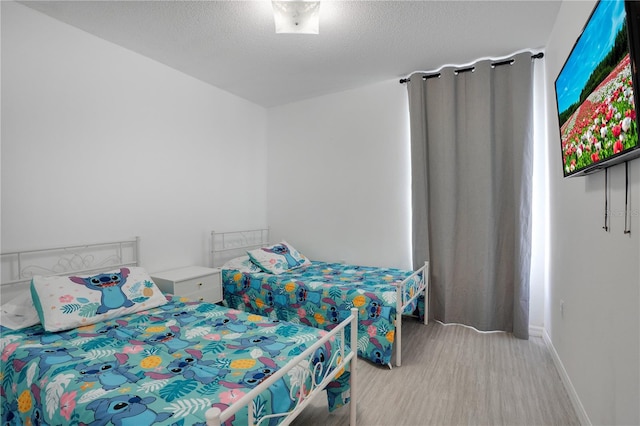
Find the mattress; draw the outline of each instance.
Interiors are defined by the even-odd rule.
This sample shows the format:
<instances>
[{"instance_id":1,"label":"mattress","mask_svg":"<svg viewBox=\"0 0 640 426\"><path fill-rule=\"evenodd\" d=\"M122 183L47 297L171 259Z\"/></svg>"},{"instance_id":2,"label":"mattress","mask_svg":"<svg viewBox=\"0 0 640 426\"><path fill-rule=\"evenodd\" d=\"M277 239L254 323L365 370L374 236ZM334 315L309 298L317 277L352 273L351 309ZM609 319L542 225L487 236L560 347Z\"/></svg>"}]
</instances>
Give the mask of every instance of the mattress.
<instances>
[{"instance_id":1,"label":"mattress","mask_svg":"<svg viewBox=\"0 0 640 426\"><path fill-rule=\"evenodd\" d=\"M45 332L40 324L17 331L2 329L0 344L2 364L0 392L3 424L16 424L169 425L204 425L206 409L214 406L223 410L241 397L320 338L326 332L298 323L275 321L265 317L207 303L192 302L168 295L169 303L157 308L70 330L53 333ZM305 374L314 365L324 368L335 349L336 340L320 348L313 360L291 371L253 401L256 419L273 412L285 412L291 408L295 394L306 387L318 370ZM344 371L326 389L331 411L349 401L349 371ZM228 424L246 424L247 409L237 412Z\"/></svg>"}]
</instances>

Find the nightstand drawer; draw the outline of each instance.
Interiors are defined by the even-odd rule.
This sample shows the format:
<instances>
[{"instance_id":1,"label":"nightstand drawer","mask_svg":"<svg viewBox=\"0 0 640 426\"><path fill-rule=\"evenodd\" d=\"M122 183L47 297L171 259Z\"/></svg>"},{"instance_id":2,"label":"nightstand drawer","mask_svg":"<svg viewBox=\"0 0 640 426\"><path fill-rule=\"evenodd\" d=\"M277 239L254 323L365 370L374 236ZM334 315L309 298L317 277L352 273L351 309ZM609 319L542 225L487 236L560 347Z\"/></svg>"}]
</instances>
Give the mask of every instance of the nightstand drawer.
<instances>
[{"instance_id":1,"label":"nightstand drawer","mask_svg":"<svg viewBox=\"0 0 640 426\"><path fill-rule=\"evenodd\" d=\"M187 280L174 283L173 290L175 294L195 300L201 300L211 302L216 302L220 300L216 297L216 289L220 287L220 281L219 274L211 275Z\"/></svg>"}]
</instances>

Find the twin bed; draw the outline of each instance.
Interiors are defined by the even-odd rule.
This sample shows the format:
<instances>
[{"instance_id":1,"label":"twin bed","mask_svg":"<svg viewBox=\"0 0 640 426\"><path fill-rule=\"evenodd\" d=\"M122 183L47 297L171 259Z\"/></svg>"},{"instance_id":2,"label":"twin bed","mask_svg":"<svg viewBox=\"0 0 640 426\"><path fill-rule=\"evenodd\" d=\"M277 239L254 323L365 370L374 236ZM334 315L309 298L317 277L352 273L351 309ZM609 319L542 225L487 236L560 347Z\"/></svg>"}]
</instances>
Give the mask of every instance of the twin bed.
<instances>
[{"instance_id":1,"label":"twin bed","mask_svg":"<svg viewBox=\"0 0 640 426\"><path fill-rule=\"evenodd\" d=\"M403 315L416 314L427 324L428 316L428 262L416 271L311 261L285 241L270 245L268 229L219 233L211 232L212 266L222 267L222 277L224 301L227 306L267 316L323 329L330 330L350 314L352 308L359 309L358 340L349 344L357 347L358 355L375 363L389 366L395 348L395 365L401 366L401 332Z\"/></svg>"},{"instance_id":2,"label":"twin bed","mask_svg":"<svg viewBox=\"0 0 640 426\"><path fill-rule=\"evenodd\" d=\"M356 353L345 343L356 340L358 310L354 309L329 331L211 304L185 300L161 293L143 269L137 266L138 240L125 241L2 254L3 296L0 348L2 363L0 382L0 402L3 424L177 425L287 424L320 392L326 392L330 411L349 402L351 425L356 423L355 389Z\"/></svg>"}]
</instances>

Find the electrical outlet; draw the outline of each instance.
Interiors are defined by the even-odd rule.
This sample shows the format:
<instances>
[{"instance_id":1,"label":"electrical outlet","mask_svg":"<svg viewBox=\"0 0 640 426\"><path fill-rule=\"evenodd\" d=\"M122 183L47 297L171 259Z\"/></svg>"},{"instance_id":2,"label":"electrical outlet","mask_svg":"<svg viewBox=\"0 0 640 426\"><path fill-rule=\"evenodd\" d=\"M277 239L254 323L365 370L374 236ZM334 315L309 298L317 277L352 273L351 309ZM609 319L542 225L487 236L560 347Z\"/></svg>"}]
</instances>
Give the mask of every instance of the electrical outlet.
<instances>
[{"instance_id":1,"label":"electrical outlet","mask_svg":"<svg viewBox=\"0 0 640 426\"><path fill-rule=\"evenodd\" d=\"M560 302L560 313L562 318L564 318L564 304L565 304L564 300L561 299Z\"/></svg>"}]
</instances>

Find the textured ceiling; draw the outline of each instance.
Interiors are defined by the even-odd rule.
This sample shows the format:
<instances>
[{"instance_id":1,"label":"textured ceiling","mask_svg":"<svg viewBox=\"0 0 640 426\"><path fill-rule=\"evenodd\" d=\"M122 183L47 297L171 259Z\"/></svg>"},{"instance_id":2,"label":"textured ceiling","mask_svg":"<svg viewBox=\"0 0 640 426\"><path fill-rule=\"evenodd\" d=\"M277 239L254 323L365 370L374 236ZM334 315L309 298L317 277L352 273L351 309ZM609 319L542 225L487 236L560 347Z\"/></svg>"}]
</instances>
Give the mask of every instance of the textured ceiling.
<instances>
[{"instance_id":1,"label":"textured ceiling","mask_svg":"<svg viewBox=\"0 0 640 426\"><path fill-rule=\"evenodd\" d=\"M257 104L269 107L358 87L394 78L404 77L416 70L433 70L447 64L464 64L483 57L499 58L527 48L538 49L545 46L562 0L544 1L322 1L320 11L320 35L275 34L270 0L255 1L25 1L20 3L80 29L148 57Z\"/></svg>"}]
</instances>

